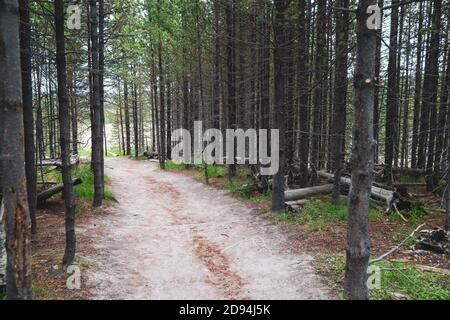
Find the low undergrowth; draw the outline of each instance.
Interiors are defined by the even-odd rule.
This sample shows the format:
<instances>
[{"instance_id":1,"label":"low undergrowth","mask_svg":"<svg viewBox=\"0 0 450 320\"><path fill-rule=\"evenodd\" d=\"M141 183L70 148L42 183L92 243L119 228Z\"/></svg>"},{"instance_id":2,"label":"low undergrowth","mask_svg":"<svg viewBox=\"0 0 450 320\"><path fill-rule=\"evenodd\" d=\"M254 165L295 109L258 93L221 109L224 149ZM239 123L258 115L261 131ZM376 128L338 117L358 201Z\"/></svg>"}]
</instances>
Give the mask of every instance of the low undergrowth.
<instances>
[{"instance_id":1,"label":"low undergrowth","mask_svg":"<svg viewBox=\"0 0 450 320\"><path fill-rule=\"evenodd\" d=\"M262 193L258 192L250 178L251 174L250 169L245 166L238 166L237 168L236 177L231 180L228 179L228 174L227 167L223 165L208 165L207 169L208 171L208 178L210 183L217 187L224 189L229 190L232 195L238 199L253 202L265 202L270 200L272 196L272 192ZM204 165L197 165L187 166L183 164L178 164L171 161L166 162L166 169L170 170L185 171L193 171L197 172L197 180L201 181L205 181L205 169Z\"/></svg>"},{"instance_id":2,"label":"low undergrowth","mask_svg":"<svg viewBox=\"0 0 450 320\"><path fill-rule=\"evenodd\" d=\"M450 282L448 277L418 270L414 264L408 264L397 262L381 261L370 268L378 269L379 275L379 282L374 281L369 293L372 300L450 300ZM345 255L340 253L326 253L318 256L314 262L314 266L317 272L333 282L332 286L336 288L339 293L339 297L343 299L343 288L345 272Z\"/></svg>"},{"instance_id":3,"label":"low undergrowth","mask_svg":"<svg viewBox=\"0 0 450 320\"><path fill-rule=\"evenodd\" d=\"M83 182L79 185L74 187L74 193L77 198L82 199L89 201L93 201L94 197L94 176L92 171L90 167L90 163L82 163L77 166L73 167L71 171L73 179L80 178ZM46 174L44 180L58 183L62 183L62 177L60 171L56 170L52 170ZM104 195L104 199L108 201L116 201L111 191L105 189ZM105 184L107 185L109 181L109 177L105 176Z\"/></svg>"},{"instance_id":4,"label":"low undergrowth","mask_svg":"<svg viewBox=\"0 0 450 320\"><path fill-rule=\"evenodd\" d=\"M348 216L348 204L346 199L341 198L336 204L332 202L330 198L326 197L327 198L318 198L312 199L306 203L304 207L298 212L294 214L287 212L283 214L274 214L275 219L283 223L296 224L301 225L312 231L321 231L329 222L336 221L346 221ZM374 207L370 207L369 214L369 220L375 220L380 217L383 213Z\"/></svg>"}]
</instances>

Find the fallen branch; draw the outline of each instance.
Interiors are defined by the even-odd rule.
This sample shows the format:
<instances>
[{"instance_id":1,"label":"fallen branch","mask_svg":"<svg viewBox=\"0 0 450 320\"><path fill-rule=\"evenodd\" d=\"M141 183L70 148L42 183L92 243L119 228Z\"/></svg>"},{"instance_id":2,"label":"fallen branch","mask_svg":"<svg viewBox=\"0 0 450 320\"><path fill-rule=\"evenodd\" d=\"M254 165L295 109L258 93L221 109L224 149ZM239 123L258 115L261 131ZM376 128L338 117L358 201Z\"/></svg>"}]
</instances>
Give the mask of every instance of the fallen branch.
<instances>
[{"instance_id":1,"label":"fallen branch","mask_svg":"<svg viewBox=\"0 0 450 320\"><path fill-rule=\"evenodd\" d=\"M450 270L446 269L438 268L429 266L421 265L415 265L416 269L427 272L443 274L444 275L450 276Z\"/></svg>"},{"instance_id":2,"label":"fallen branch","mask_svg":"<svg viewBox=\"0 0 450 320\"><path fill-rule=\"evenodd\" d=\"M373 264L374 263L379 262L383 260L387 257L391 255L395 252L399 250L409 239L413 238L416 233L420 231L425 225L426 224L423 224L418 227L406 238L398 245L389 251L378 258L377 258L373 260L369 261L369 265Z\"/></svg>"}]
</instances>

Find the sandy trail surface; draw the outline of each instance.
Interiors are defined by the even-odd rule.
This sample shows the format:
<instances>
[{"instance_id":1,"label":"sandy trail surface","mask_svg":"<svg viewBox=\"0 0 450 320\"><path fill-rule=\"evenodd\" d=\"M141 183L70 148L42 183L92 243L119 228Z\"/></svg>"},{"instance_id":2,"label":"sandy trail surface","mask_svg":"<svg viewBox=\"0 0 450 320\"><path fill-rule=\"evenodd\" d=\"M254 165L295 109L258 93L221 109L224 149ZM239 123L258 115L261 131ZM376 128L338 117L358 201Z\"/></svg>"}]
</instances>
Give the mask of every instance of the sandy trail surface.
<instances>
[{"instance_id":1,"label":"sandy trail surface","mask_svg":"<svg viewBox=\"0 0 450 320\"><path fill-rule=\"evenodd\" d=\"M115 158L106 160L106 173L110 178L110 188L119 202L110 209L111 213L97 217L79 231L91 238L96 253L88 258L93 262L87 273L88 284L92 287L92 299L194 299L269 299L328 299L327 292L311 265L312 257L306 254L298 255L289 251L287 238L276 225L258 217L254 209L231 197L225 192L207 186L190 177L174 173L160 171L155 163L134 161L124 158Z\"/></svg>"}]
</instances>

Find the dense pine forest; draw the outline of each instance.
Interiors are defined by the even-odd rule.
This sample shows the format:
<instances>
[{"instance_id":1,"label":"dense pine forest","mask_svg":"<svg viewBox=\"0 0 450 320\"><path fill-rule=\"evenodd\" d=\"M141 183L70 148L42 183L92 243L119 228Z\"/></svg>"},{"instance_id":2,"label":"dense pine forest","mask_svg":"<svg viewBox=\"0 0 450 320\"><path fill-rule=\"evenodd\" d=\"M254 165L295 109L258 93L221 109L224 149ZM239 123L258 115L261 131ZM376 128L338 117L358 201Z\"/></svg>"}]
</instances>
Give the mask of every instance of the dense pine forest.
<instances>
[{"instance_id":1,"label":"dense pine forest","mask_svg":"<svg viewBox=\"0 0 450 320\"><path fill-rule=\"evenodd\" d=\"M216 225L189 234L193 253L213 275L211 281L226 299L315 299L340 297L351 300L382 299L450 299L450 96L450 1L444 0L75 0L0 0L0 196L1 206L0 287L7 299L43 299L43 284L59 281L64 287L74 265L96 271L96 261L104 267L115 258L116 265L127 250L105 245L91 245L130 224L129 238L115 238L116 243L138 242L161 226L151 224L172 221L173 225L211 223ZM271 265L258 253L262 243L271 250L280 245L316 256L314 276L289 269L282 281L296 287L289 274L310 278L310 296L278 292L279 296L257 295L258 287L241 294L251 281L234 263L239 245L230 244L222 251L222 242L231 237L232 229L248 235L256 264ZM260 173L265 164L251 162L249 152L223 160L223 149L214 150L215 162L177 163L173 152L179 142L178 129L193 135L200 122L204 130L213 128L222 133L227 146L231 142L226 130L278 130L266 152L279 152L279 169L272 177ZM167 295L95 295L96 290L115 278L110 270L103 276L89 276L89 286L82 271L82 293L75 298L122 299L163 298ZM169 267L152 261L141 251L144 267L179 272L173 267L184 253L168 250L178 243L173 229L167 243L158 238L148 241L168 255ZM218 227L229 211L232 217L242 218L249 229ZM301 242L297 245L261 234L262 218L281 236ZM74 298L66 292L74 289L57 289L48 298ZM192 148L205 153L207 141L192 141ZM372 289L370 282L380 273L382 289ZM176 297L196 299L204 296L180 291ZM257 208L257 216L248 215L243 203ZM133 280L136 274L123 266L124 278ZM245 137L260 151L264 146L245 133ZM216 228L221 241L207 236ZM217 297L201 289L207 298ZM134 285L120 278L133 291ZM144 214L149 219L138 223Z\"/></svg>"}]
</instances>

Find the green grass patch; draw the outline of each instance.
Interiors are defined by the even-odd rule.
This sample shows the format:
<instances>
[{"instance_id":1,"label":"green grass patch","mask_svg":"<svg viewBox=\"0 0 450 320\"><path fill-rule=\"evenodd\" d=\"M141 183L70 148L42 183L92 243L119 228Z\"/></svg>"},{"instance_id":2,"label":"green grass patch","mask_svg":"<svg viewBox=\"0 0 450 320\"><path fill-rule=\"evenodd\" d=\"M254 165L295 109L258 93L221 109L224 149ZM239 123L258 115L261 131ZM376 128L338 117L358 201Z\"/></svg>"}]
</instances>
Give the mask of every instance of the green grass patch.
<instances>
[{"instance_id":1,"label":"green grass patch","mask_svg":"<svg viewBox=\"0 0 450 320\"><path fill-rule=\"evenodd\" d=\"M407 265L399 263L382 262L376 265L381 268L381 288L372 290L370 292L371 299L376 300L389 300L396 299L396 295L400 294L410 300L450 300L450 284L446 277L438 275L420 271L414 268L414 265ZM384 269L397 269L395 270L382 270Z\"/></svg>"},{"instance_id":2,"label":"green grass patch","mask_svg":"<svg viewBox=\"0 0 450 320\"><path fill-rule=\"evenodd\" d=\"M240 181L234 180L232 181L226 181L223 186L226 189L230 191L232 195L242 200L247 200L255 202L263 202L271 199L272 195L269 191L269 193L261 194L250 181Z\"/></svg>"},{"instance_id":3,"label":"green grass patch","mask_svg":"<svg viewBox=\"0 0 450 320\"><path fill-rule=\"evenodd\" d=\"M286 213L281 215L275 215L276 219L281 222L283 222L302 225L313 231L319 231L323 229L329 221L346 221L348 216L348 204L347 199L341 198L336 205L328 198L317 198L311 200L307 203L299 214ZM370 207L369 214L369 220L375 220L383 214L374 207Z\"/></svg>"},{"instance_id":4,"label":"green grass patch","mask_svg":"<svg viewBox=\"0 0 450 320\"><path fill-rule=\"evenodd\" d=\"M324 274L332 274L339 275L345 272L346 264L345 259L345 255L340 253L327 253L321 255L316 258L313 264L315 268L319 273Z\"/></svg>"},{"instance_id":5,"label":"green grass patch","mask_svg":"<svg viewBox=\"0 0 450 320\"><path fill-rule=\"evenodd\" d=\"M90 164L82 164L72 169L72 174L74 178L81 178L82 184L74 188L74 192L76 197L84 199L91 201L94 199L94 176L90 168ZM110 201L116 201L111 191L105 190L104 195L104 199ZM106 185L109 181L108 177L105 176L105 183Z\"/></svg>"},{"instance_id":6,"label":"green grass patch","mask_svg":"<svg viewBox=\"0 0 450 320\"><path fill-rule=\"evenodd\" d=\"M73 167L71 171L73 179L80 178L83 182L79 185L74 187L74 193L77 198L84 199L89 201L93 201L94 197L94 176L92 170L91 172L90 163L83 163L79 165L74 167ZM50 180L58 183L62 183L62 177L60 171L54 170L47 174L46 178ZM104 199L108 201L116 201L113 194L109 190L105 190L104 195ZM109 183L109 178L105 175L105 184Z\"/></svg>"},{"instance_id":7,"label":"green grass patch","mask_svg":"<svg viewBox=\"0 0 450 320\"><path fill-rule=\"evenodd\" d=\"M80 150L78 151L78 155L81 157L85 157L89 156L89 158L92 154L92 150L88 149L84 150Z\"/></svg>"},{"instance_id":8,"label":"green grass patch","mask_svg":"<svg viewBox=\"0 0 450 320\"><path fill-rule=\"evenodd\" d=\"M428 214L423 204L418 202L413 202L409 211L409 217L412 224L417 225L419 221L423 218L428 215Z\"/></svg>"},{"instance_id":9,"label":"green grass patch","mask_svg":"<svg viewBox=\"0 0 450 320\"><path fill-rule=\"evenodd\" d=\"M107 156L110 157L119 157L124 156L124 155L123 151L116 147L110 147L112 148L108 148Z\"/></svg>"},{"instance_id":10,"label":"green grass patch","mask_svg":"<svg viewBox=\"0 0 450 320\"><path fill-rule=\"evenodd\" d=\"M425 178L420 176L402 176L400 179L400 183L403 184L410 184L421 183L425 183Z\"/></svg>"},{"instance_id":11,"label":"green grass patch","mask_svg":"<svg viewBox=\"0 0 450 320\"><path fill-rule=\"evenodd\" d=\"M171 170L185 170L185 164L180 163L176 163L172 161L167 161L165 165L166 169Z\"/></svg>"}]
</instances>

